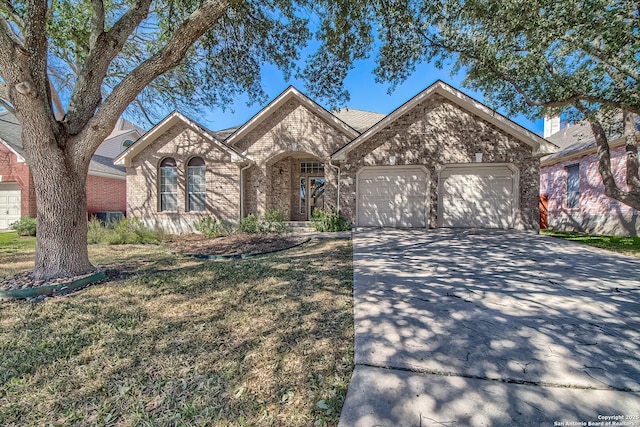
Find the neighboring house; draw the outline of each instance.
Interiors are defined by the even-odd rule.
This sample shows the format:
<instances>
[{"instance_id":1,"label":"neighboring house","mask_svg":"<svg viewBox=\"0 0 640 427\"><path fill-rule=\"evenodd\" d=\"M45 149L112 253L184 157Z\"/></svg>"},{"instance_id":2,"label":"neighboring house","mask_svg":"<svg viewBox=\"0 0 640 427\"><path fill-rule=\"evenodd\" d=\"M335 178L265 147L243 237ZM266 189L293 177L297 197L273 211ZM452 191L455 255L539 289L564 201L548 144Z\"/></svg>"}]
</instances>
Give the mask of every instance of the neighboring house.
<instances>
[{"instance_id":1,"label":"neighboring house","mask_svg":"<svg viewBox=\"0 0 640 427\"><path fill-rule=\"evenodd\" d=\"M21 128L15 116L5 110L0 112L0 229L6 229L22 216L36 217L36 200L33 180L21 140ZM87 182L87 207L89 216L102 212L126 212L126 181L124 168L113 165L113 158L124 149L123 144L126 140L134 141L144 132L130 123L121 119L111 135L103 143L92 158L89 167Z\"/></svg>"},{"instance_id":2,"label":"neighboring house","mask_svg":"<svg viewBox=\"0 0 640 427\"><path fill-rule=\"evenodd\" d=\"M111 133L96 150L95 155L107 157L112 159L116 157L127 148L133 144L137 139L145 133L144 130L126 119L121 118L117 121L116 125Z\"/></svg>"},{"instance_id":3,"label":"neighboring house","mask_svg":"<svg viewBox=\"0 0 640 427\"><path fill-rule=\"evenodd\" d=\"M462 227L538 229L539 158L556 150L555 146L439 80L389 115L353 110L341 110L332 114L294 88L287 89L241 127L213 133L176 111L169 115L114 160L116 164L127 167L127 214L174 232L190 232L195 221L209 214L226 221L234 222L251 213L262 214L269 209L278 208L292 221L307 221L315 209L337 208L356 226L397 227Z\"/></svg>"},{"instance_id":4,"label":"neighboring house","mask_svg":"<svg viewBox=\"0 0 640 427\"><path fill-rule=\"evenodd\" d=\"M545 138L560 147L559 151L542 159L541 163L540 192L542 201L547 204L546 208L549 228L564 231L575 231L599 234L624 235L640 236L640 220L638 211L605 195L603 182L599 172L595 140L588 123L582 122L560 129L559 118L545 121ZM626 161L625 142L619 131L613 130L609 135L612 171L619 186L626 189ZM640 121L636 124L640 130Z\"/></svg>"}]
</instances>

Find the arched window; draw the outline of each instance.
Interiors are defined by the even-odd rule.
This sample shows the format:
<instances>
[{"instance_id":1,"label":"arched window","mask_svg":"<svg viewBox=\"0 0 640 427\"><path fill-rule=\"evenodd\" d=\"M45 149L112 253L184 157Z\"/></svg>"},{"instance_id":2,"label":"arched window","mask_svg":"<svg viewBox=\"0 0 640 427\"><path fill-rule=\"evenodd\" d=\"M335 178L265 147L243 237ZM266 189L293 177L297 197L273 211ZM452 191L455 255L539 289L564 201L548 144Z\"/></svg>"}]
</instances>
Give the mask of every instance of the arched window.
<instances>
[{"instance_id":1,"label":"arched window","mask_svg":"<svg viewBox=\"0 0 640 427\"><path fill-rule=\"evenodd\" d=\"M206 169L204 160L199 157L194 157L189 162L187 168L187 188L188 192L187 203L187 211L206 211L206 183L205 176Z\"/></svg>"},{"instance_id":2,"label":"arched window","mask_svg":"<svg viewBox=\"0 0 640 427\"><path fill-rule=\"evenodd\" d=\"M122 143L123 149L129 148L134 142L133 140L127 139Z\"/></svg>"},{"instance_id":3,"label":"arched window","mask_svg":"<svg viewBox=\"0 0 640 427\"><path fill-rule=\"evenodd\" d=\"M160 164L159 170L160 184L159 182L160 192L160 211L166 211L173 212L177 211L177 169L175 160L172 158L164 158Z\"/></svg>"}]
</instances>

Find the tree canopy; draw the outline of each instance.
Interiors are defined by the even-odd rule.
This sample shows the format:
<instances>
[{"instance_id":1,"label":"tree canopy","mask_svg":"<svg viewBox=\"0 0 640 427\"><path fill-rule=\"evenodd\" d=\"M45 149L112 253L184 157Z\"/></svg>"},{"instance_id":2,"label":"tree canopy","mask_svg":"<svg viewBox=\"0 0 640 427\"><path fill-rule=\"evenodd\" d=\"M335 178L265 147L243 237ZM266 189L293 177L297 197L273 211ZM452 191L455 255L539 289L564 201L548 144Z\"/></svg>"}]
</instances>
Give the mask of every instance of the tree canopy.
<instances>
[{"instance_id":1,"label":"tree canopy","mask_svg":"<svg viewBox=\"0 0 640 427\"><path fill-rule=\"evenodd\" d=\"M405 79L420 61L432 61L441 66L450 65L453 72L465 71L465 85L483 92L489 105L503 108L510 114L523 113L530 117L561 114L570 121L589 120L597 143L601 172L608 195L640 210L640 180L638 176L637 147L632 115L640 113L640 7L635 0L438 0L401 2L402 6L390 2L388 12L380 15L383 23L380 32L384 41L376 72L379 78L397 83ZM627 138L627 189L616 184L611 171L607 129L612 126L624 127Z\"/></svg>"},{"instance_id":2,"label":"tree canopy","mask_svg":"<svg viewBox=\"0 0 640 427\"><path fill-rule=\"evenodd\" d=\"M365 57L369 52L372 41L372 20L365 3L344 1L301 1L279 0L269 2L243 1L146 0L53 0L46 2L19 0L0 2L0 15L5 36L19 45L26 44L35 10L40 9L44 25L38 28L46 45L46 64L51 93L51 101L60 117L77 109L78 94L85 98L88 85L100 89L99 93L94 93L90 102L102 104L110 94L124 88L139 91L127 108L128 115L154 122L170 108L196 113L200 107L226 107L241 93L262 102L266 99L259 73L265 64L271 64L281 70L287 79L293 76L305 77L310 91L335 103L345 100L348 95L342 83L354 60ZM128 88L127 81L137 78L142 64L165 52L172 45L181 44L180 59L173 62L142 87ZM186 28L193 29L193 18L211 13L213 6L225 9L215 20L210 16L200 20L199 38L184 33ZM318 48L301 67L300 52L312 39ZM1 103L9 109L14 108L5 84L0 92ZM0 71L0 77L5 80L6 72Z\"/></svg>"},{"instance_id":3,"label":"tree canopy","mask_svg":"<svg viewBox=\"0 0 640 427\"><path fill-rule=\"evenodd\" d=\"M259 72L265 64L273 64L288 77L294 75L304 77L312 94L337 102L348 97L342 81L355 60L368 55L373 39L371 3L366 1L328 0L136 0L0 0L0 103L15 113L22 126L22 140L33 177L37 204L38 226L35 272L37 278L71 275L92 270L86 248L86 200L85 189L88 166L92 155L125 110L136 111L152 120L169 105L188 111L202 106L225 106L241 92L256 100L264 98ZM300 65L300 52L312 40L315 51Z\"/></svg>"}]
</instances>

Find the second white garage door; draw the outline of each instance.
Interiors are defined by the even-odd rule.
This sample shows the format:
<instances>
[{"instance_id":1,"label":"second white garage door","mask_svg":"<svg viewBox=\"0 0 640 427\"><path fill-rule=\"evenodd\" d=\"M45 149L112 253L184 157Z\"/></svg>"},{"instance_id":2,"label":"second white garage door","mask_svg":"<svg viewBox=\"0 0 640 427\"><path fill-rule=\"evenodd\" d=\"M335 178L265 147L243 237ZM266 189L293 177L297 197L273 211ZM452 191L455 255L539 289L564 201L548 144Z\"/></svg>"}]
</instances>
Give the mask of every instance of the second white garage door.
<instances>
[{"instance_id":1,"label":"second white garage door","mask_svg":"<svg viewBox=\"0 0 640 427\"><path fill-rule=\"evenodd\" d=\"M515 203L515 172L507 166L481 165L483 166L457 167L449 167L442 171L440 178L440 195L439 226L444 227L501 228L512 228Z\"/></svg>"},{"instance_id":2,"label":"second white garage door","mask_svg":"<svg viewBox=\"0 0 640 427\"><path fill-rule=\"evenodd\" d=\"M427 227L427 214L428 172L422 167L387 166L389 167L366 167L358 173L357 186L357 222L357 226L394 227Z\"/></svg>"}]
</instances>

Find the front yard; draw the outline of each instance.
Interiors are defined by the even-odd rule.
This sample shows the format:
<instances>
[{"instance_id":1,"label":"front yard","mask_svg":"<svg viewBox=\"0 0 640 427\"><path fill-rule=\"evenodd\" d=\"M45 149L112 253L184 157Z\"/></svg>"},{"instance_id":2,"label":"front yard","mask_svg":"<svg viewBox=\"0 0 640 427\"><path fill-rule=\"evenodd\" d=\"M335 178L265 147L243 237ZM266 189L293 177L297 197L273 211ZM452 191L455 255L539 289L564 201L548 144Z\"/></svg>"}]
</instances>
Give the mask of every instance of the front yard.
<instances>
[{"instance_id":1,"label":"front yard","mask_svg":"<svg viewBox=\"0 0 640 427\"><path fill-rule=\"evenodd\" d=\"M640 257L640 237L595 235L573 232L566 232L551 230L541 230L541 234L579 243L612 251L636 257Z\"/></svg>"},{"instance_id":2,"label":"front yard","mask_svg":"<svg viewBox=\"0 0 640 427\"><path fill-rule=\"evenodd\" d=\"M205 261L173 255L160 245L89 246L94 264L117 266L121 274L114 280L63 297L49 298L40 302L0 301L0 425L182 425L186 426L219 425L302 426L336 424L353 366L352 273L350 240L313 241L294 249L247 260ZM6 276L32 268L33 240L12 240L0 234L0 275Z\"/></svg>"}]
</instances>

